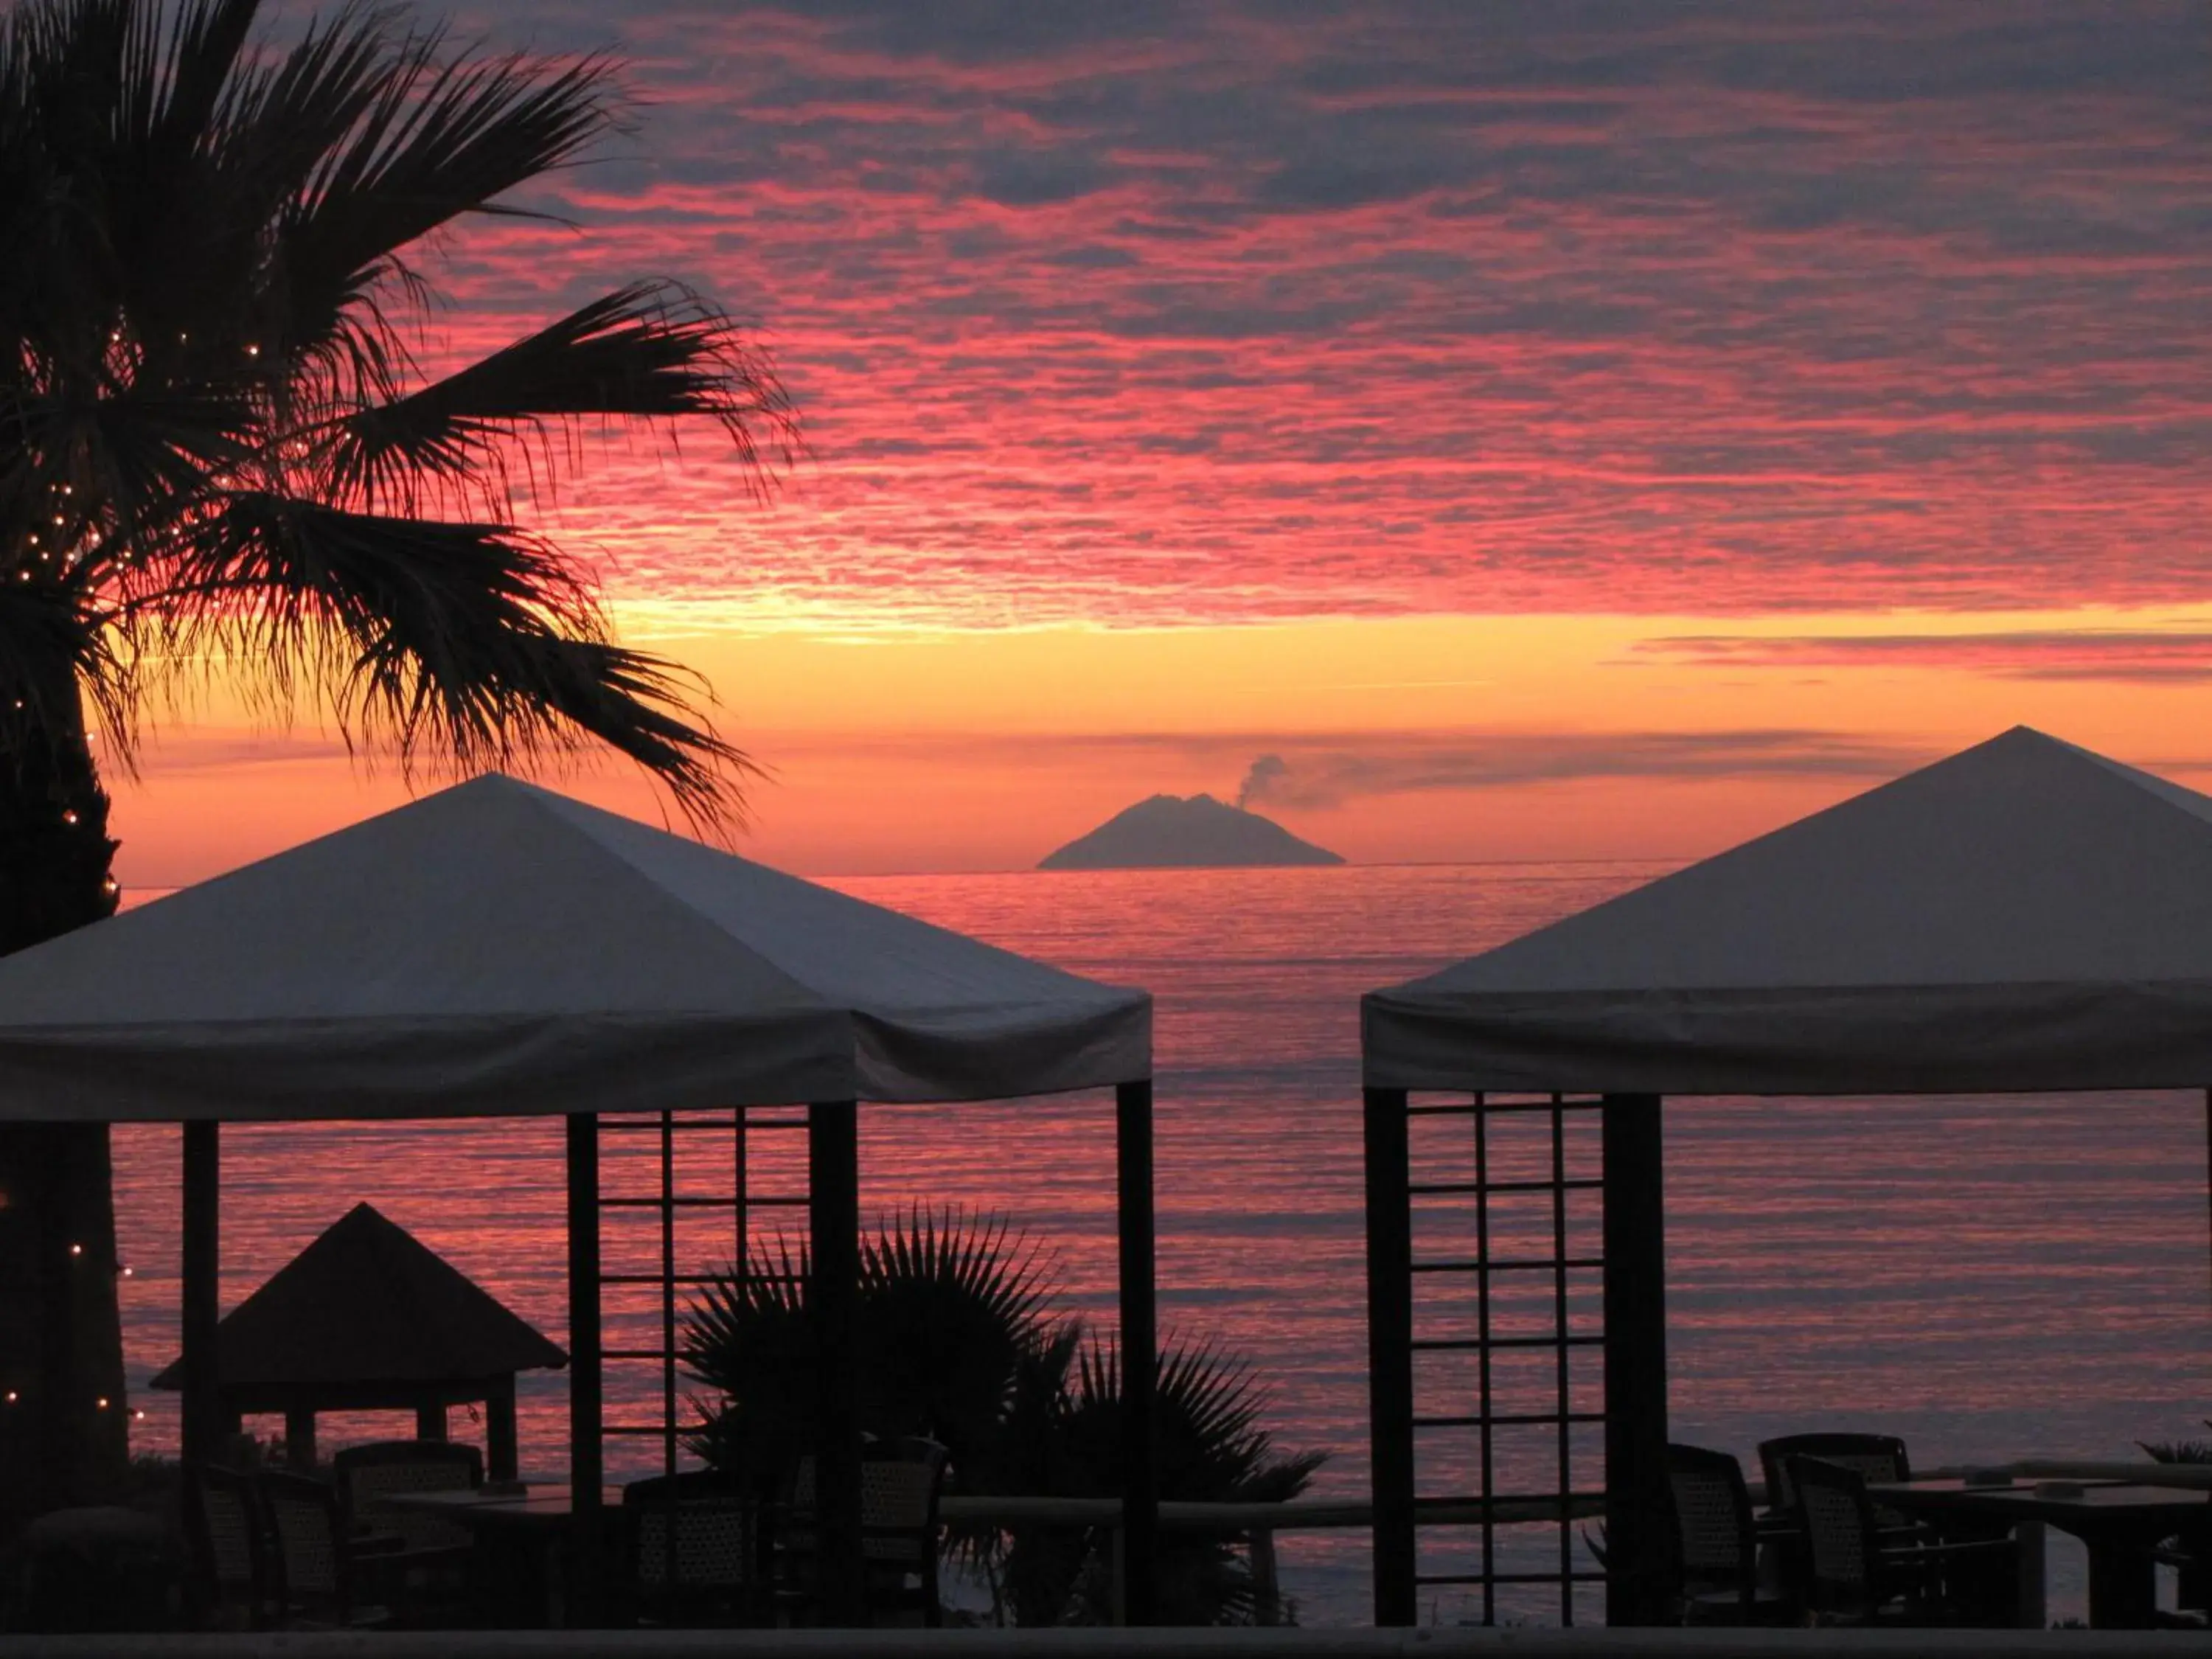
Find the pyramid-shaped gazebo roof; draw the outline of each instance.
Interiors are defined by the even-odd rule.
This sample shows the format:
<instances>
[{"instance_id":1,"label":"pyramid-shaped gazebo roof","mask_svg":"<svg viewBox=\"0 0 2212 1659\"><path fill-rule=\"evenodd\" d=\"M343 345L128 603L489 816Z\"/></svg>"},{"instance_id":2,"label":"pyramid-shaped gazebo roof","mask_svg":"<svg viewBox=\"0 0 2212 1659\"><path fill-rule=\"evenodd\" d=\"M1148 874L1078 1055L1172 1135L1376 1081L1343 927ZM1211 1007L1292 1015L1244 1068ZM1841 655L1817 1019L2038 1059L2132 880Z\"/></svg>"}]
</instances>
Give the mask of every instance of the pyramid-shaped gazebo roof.
<instances>
[{"instance_id":1,"label":"pyramid-shaped gazebo roof","mask_svg":"<svg viewBox=\"0 0 2212 1659\"><path fill-rule=\"evenodd\" d=\"M2202 1086L2212 1082L2212 799L2025 727L2020 728L1431 975L1366 996L1363 1006L1364 1077L1372 1087L1643 1093L1915 1092Z\"/></svg>"},{"instance_id":2,"label":"pyramid-shaped gazebo roof","mask_svg":"<svg viewBox=\"0 0 2212 1659\"><path fill-rule=\"evenodd\" d=\"M568 1361L563 1351L412 1235L366 1202L358 1204L219 1322L216 1334L219 1373L225 1390L264 1394L274 1389L479 1382L528 1369L562 1367ZM157 1389L182 1387L181 1360L153 1379Z\"/></svg>"},{"instance_id":3,"label":"pyramid-shaped gazebo roof","mask_svg":"<svg viewBox=\"0 0 2212 1659\"><path fill-rule=\"evenodd\" d=\"M489 774L0 961L0 1120L229 1121L553 1115L850 1100L920 1101L999 1098L1145 1080L1151 1076L1151 1001L503 775Z\"/></svg>"}]
</instances>

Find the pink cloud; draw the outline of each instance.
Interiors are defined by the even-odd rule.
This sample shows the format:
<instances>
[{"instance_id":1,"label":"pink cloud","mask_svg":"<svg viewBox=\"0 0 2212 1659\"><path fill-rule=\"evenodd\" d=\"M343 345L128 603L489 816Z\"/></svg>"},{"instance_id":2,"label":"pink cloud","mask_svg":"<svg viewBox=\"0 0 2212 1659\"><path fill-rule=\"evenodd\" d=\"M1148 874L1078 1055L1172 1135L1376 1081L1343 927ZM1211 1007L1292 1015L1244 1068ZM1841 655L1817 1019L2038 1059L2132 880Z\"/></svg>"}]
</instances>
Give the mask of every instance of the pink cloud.
<instances>
[{"instance_id":1,"label":"pink cloud","mask_svg":"<svg viewBox=\"0 0 2212 1659\"><path fill-rule=\"evenodd\" d=\"M453 246L452 349L477 347L610 282L648 270L690 277L763 322L804 404L817 457L770 513L757 513L703 439L675 466L622 456L562 502L569 532L608 556L618 590L747 618L843 623L1164 623L1438 611L1824 609L2174 602L2202 593L2212 457L2212 231L2194 43L2178 9L2147 0L2083 18L2063 4L1791 6L1379 6L1304 15L1230 3L921 8L881 0L799 7L522 8L506 0L473 14L491 36L626 49L645 105L639 132L605 163L564 175L548 200L587 228L490 225Z\"/></svg>"}]
</instances>

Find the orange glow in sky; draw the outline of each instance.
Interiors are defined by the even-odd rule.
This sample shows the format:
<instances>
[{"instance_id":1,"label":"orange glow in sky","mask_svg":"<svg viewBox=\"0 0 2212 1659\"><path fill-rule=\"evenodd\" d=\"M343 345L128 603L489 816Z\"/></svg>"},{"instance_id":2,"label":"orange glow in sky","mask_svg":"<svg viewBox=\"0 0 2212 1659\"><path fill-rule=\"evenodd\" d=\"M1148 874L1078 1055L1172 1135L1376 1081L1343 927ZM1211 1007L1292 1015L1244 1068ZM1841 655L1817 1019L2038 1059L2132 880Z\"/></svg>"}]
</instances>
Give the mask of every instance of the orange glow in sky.
<instances>
[{"instance_id":1,"label":"orange glow in sky","mask_svg":"<svg viewBox=\"0 0 2212 1659\"><path fill-rule=\"evenodd\" d=\"M1851 3L1273 9L1228 0L1064 8L595 6L495 0L464 9L463 31L543 50L614 47L643 100L636 131L532 200L570 223L503 220L456 237L429 265L450 295L434 349L461 359L632 276L676 276L760 321L806 417L812 453L763 507L704 432L668 453L620 446L543 511L549 528L605 571L622 632L706 677L724 730L768 766L740 850L807 872L1020 867L1144 794L1237 792L1255 759L1277 757L1260 809L1360 861L1685 856L1704 853L2022 720L2199 784L2212 778L2212 628L2203 507L2212 479L2212 241L2198 25L2184 7ZM312 728L258 732L218 694L148 748L139 777L115 781L125 885L193 880L402 799ZM611 769L568 778L582 793L653 817L651 789Z\"/></svg>"},{"instance_id":2,"label":"orange glow in sky","mask_svg":"<svg viewBox=\"0 0 2212 1659\"><path fill-rule=\"evenodd\" d=\"M1055 629L823 639L805 632L655 638L720 689L722 720L769 770L750 792L754 821L738 850L810 872L1021 868L1144 793L1210 792L1231 799L1261 755L1285 763L1257 807L1358 862L1686 857L1709 852L2022 720L2201 786L2212 782L2212 751L2194 739L2209 701L2201 681L2036 676L2014 661L2039 638L2128 630L2188 641L2190 616L2081 611L1972 619L1977 634L1999 641L1999 668L1984 666L1954 617L1729 618L1721 663L1713 618L1599 616L1398 618L1147 630ZM118 787L125 885L176 885L404 799L399 777L351 762L336 743L207 723L183 729L149 753L140 780ZM663 811L649 787L612 764L554 775L556 784L644 817Z\"/></svg>"}]
</instances>

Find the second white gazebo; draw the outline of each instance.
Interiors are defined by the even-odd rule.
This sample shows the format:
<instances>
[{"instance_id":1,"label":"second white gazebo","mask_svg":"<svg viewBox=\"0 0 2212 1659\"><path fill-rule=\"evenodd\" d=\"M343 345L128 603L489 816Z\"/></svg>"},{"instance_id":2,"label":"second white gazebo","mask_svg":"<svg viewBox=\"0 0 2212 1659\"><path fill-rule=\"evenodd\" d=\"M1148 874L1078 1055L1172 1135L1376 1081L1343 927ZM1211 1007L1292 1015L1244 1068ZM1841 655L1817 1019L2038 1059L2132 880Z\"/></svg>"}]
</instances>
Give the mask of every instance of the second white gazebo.
<instances>
[{"instance_id":1,"label":"second white gazebo","mask_svg":"<svg viewBox=\"0 0 2212 1659\"><path fill-rule=\"evenodd\" d=\"M1667 1419L1661 1112L1667 1094L1778 1096L2203 1088L2212 1082L2212 798L2022 727L1425 978L1370 993L1362 1001L1377 1623L1411 1624L1418 1607L1416 1431L1446 1425L1475 1427L1486 1449L1496 1426L1559 1425L1559 1517L1595 1496L1603 1501L1609 1623L1651 1623L1665 1608ZM1551 1200L1559 1242L1536 1260L1439 1263L1416 1260L1412 1200L1484 1205L1510 1185ZM1554 1159L1549 1179L1502 1184L1481 1166L1488 1114L1549 1113ZM1557 1410L1499 1417L1488 1404L1489 1349L1553 1347L1559 1375ZM1408 1121L1439 1112L1473 1116L1474 1180L1417 1183L1409 1165ZM1415 1354L1449 1348L1480 1353L1485 1370L1475 1413L1417 1418ZM1442 1340L1414 1330L1414 1275L1449 1270L1476 1275L1483 1330ZM1494 1274L1540 1271L1559 1285L1557 1329L1499 1338L1486 1324ZM1569 1426L1602 1421L1604 1492L1567 1477ZM1603 1333L1568 1328L1567 1286L1573 1273L1602 1270ZM1595 1252L1571 1248L1566 1192L1602 1188L1602 1238ZM1598 1114L1602 1170L1578 1175L1565 1157L1565 1115ZM1603 1411L1571 1405L1580 1348L1603 1343ZM1557 1573L1564 1598L1584 1576L1564 1523ZM1483 1590L1499 1583L1485 1542Z\"/></svg>"}]
</instances>

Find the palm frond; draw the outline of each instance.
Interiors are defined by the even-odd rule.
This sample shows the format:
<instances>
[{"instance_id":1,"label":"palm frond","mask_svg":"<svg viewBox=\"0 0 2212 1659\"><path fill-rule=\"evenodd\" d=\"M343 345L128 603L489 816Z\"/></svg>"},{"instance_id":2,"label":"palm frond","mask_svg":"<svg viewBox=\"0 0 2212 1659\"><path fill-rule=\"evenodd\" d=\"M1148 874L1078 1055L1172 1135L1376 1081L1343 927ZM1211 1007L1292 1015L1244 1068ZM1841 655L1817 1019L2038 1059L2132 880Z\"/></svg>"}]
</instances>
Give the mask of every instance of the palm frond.
<instances>
[{"instance_id":1,"label":"palm frond","mask_svg":"<svg viewBox=\"0 0 2212 1659\"><path fill-rule=\"evenodd\" d=\"M571 459L592 422L714 420L757 489L796 442L789 402L768 360L720 312L674 283L633 283L436 384L422 386L407 343L432 295L410 259L421 240L466 213L512 211L507 192L570 159L615 118L610 61L490 55L407 26L377 0L344 0L281 45L256 36L258 0L23 0L0 16L0 568L9 596L74 605L82 674L101 720L130 720L142 704L137 678L226 662L279 719L314 699L363 744L397 750L402 767L526 765L605 744L653 772L695 825L732 824L748 764L702 718L703 688L669 663L613 642L582 569L511 524L505 467Z\"/></svg>"},{"instance_id":2,"label":"palm frond","mask_svg":"<svg viewBox=\"0 0 2212 1659\"><path fill-rule=\"evenodd\" d=\"M11 544L0 545L0 574L11 566L43 566L66 553L70 586L82 591L124 571L126 556L141 573L171 540L177 523L207 501L210 477L242 465L251 457L255 425L251 408L237 398L132 388L100 398L0 386L0 533L10 533Z\"/></svg>"},{"instance_id":3,"label":"palm frond","mask_svg":"<svg viewBox=\"0 0 2212 1659\"><path fill-rule=\"evenodd\" d=\"M90 334L112 286L113 263L100 215L78 186L78 177L109 153L118 116L134 9L131 0L29 0L0 20L0 317L15 349L0 356L6 370L20 368L20 342L27 334L52 340Z\"/></svg>"},{"instance_id":4,"label":"palm frond","mask_svg":"<svg viewBox=\"0 0 2212 1659\"><path fill-rule=\"evenodd\" d=\"M549 630L525 630L512 641L513 671L503 675L495 708L514 741L487 742L483 749L523 763L580 749L580 738L592 738L641 767L661 783L696 829L720 836L747 821L739 782L761 772L750 756L716 735L695 701L706 694L703 681L675 664L629 647ZM373 690L376 702L399 715L403 695L426 688L412 649L401 641L383 643ZM441 750L461 754L464 729L441 718L400 727L402 753L411 754L426 734Z\"/></svg>"},{"instance_id":5,"label":"palm frond","mask_svg":"<svg viewBox=\"0 0 2212 1659\"><path fill-rule=\"evenodd\" d=\"M1051 1291L1047 1259L1003 1218L986 1216L958 1207L934 1210L915 1205L896 1223L886 1219L860 1243L863 1293L879 1296L902 1284L939 1286L947 1299L964 1302L1002 1330L1010 1344L1026 1346L1043 1334Z\"/></svg>"},{"instance_id":6,"label":"palm frond","mask_svg":"<svg viewBox=\"0 0 2212 1659\"><path fill-rule=\"evenodd\" d=\"M412 769L428 758L469 770L538 763L574 750L586 737L606 744L655 775L696 823L726 824L737 811L726 780L750 769L746 758L706 728L686 701L680 671L653 657L610 643L579 574L549 545L507 526L378 517L249 490L234 494L186 539L159 602L159 621L176 649L215 652L287 704L306 690L332 688L332 712L349 737L378 742Z\"/></svg>"},{"instance_id":7,"label":"palm frond","mask_svg":"<svg viewBox=\"0 0 2212 1659\"><path fill-rule=\"evenodd\" d=\"M185 148L198 144L229 88L260 8L260 0L186 0L173 10L158 105L150 113L147 131L155 145Z\"/></svg>"},{"instance_id":8,"label":"palm frond","mask_svg":"<svg viewBox=\"0 0 2212 1659\"><path fill-rule=\"evenodd\" d=\"M963 1472L981 1459L1006 1416L1022 1369L1053 1343L1048 1261L1004 1221L955 1208L936 1211L917 1206L900 1216L884 1218L860 1240L858 1344L859 1407L864 1427L878 1436L926 1435L945 1443ZM768 1400L787 1400L757 1377L763 1353L780 1353L805 1316L806 1255L779 1243L774 1249L703 1287L686 1320L685 1362L693 1378L725 1394L751 1442Z\"/></svg>"},{"instance_id":9,"label":"palm frond","mask_svg":"<svg viewBox=\"0 0 2212 1659\"><path fill-rule=\"evenodd\" d=\"M1224 1353L1210 1342L1178 1342L1158 1354L1155 1396L1162 1494L1175 1498L1203 1501L1271 1501L1296 1494L1326 1460L1326 1454L1280 1455L1260 1420L1266 1402L1249 1365ZM1109 1339L1086 1344L1070 1390L1067 1410L1077 1417L1095 1419L1102 1443L1115 1447L1115 1458L1101 1466L1101 1476L1118 1479L1119 1414L1123 1399L1119 1349Z\"/></svg>"},{"instance_id":10,"label":"palm frond","mask_svg":"<svg viewBox=\"0 0 2212 1659\"><path fill-rule=\"evenodd\" d=\"M104 215L115 264L115 317L141 357L136 378L167 383L279 382L280 356L263 347L280 337L289 296L270 274L270 225L306 191L318 165L398 74L388 18L360 3L343 5L331 21L312 20L301 38L282 54L244 51L257 6L240 0L197 0L178 21L157 113L143 138L107 164L102 190L118 203Z\"/></svg>"},{"instance_id":11,"label":"palm frond","mask_svg":"<svg viewBox=\"0 0 2212 1659\"><path fill-rule=\"evenodd\" d=\"M2201 1464L2212 1462L2212 1442L2200 1439L2173 1442L2137 1442L2138 1448L2153 1460L2160 1462Z\"/></svg>"},{"instance_id":12,"label":"palm frond","mask_svg":"<svg viewBox=\"0 0 2212 1659\"><path fill-rule=\"evenodd\" d=\"M696 1291L681 1327L680 1358L688 1375L710 1390L711 1399L698 1403L702 1423L688 1442L692 1451L715 1468L753 1472L769 1482L792 1446L811 1443L821 1391L817 1382L818 1351L804 1291L809 1262L805 1248L779 1238L760 1244L744 1265L736 1264Z\"/></svg>"},{"instance_id":13,"label":"palm frond","mask_svg":"<svg viewBox=\"0 0 2212 1659\"><path fill-rule=\"evenodd\" d=\"M228 347L235 363L237 349L250 345L269 369L288 378L276 380L284 404L346 396L358 401L395 382L396 335L371 294L300 351L288 350L295 303L293 277L275 230L296 211L331 154L409 71L412 54L392 39L389 12L351 0L328 20L313 19L300 40L274 62L257 64L234 77L209 135L210 164L228 218L251 228L258 241L254 256L233 269L247 273L248 305Z\"/></svg>"},{"instance_id":14,"label":"palm frond","mask_svg":"<svg viewBox=\"0 0 2212 1659\"><path fill-rule=\"evenodd\" d=\"M4 124L29 146L0 138L0 172L10 174L11 321L50 362L66 364L88 396L125 319L140 338L169 349L207 349L210 331L197 325L239 307L252 287L239 278L255 264L267 211L242 213L216 156L216 112L236 79L258 7L250 0L108 0L79 5L47 0L11 18L9 64L0 77L0 98L20 119Z\"/></svg>"},{"instance_id":15,"label":"palm frond","mask_svg":"<svg viewBox=\"0 0 2212 1659\"><path fill-rule=\"evenodd\" d=\"M796 1328L804 1316L809 1257L804 1240L795 1245L781 1237L761 1244L742 1267L736 1262L698 1288L686 1313L683 1327L681 1357L690 1377L733 1399L744 1396L754 1367L763 1362L762 1349L776 1346L762 1333Z\"/></svg>"},{"instance_id":16,"label":"palm frond","mask_svg":"<svg viewBox=\"0 0 2212 1659\"><path fill-rule=\"evenodd\" d=\"M935 1212L917 1206L896 1221L887 1220L860 1241L862 1407L872 1431L890 1437L921 1435L943 1443L961 1470L985 1449L1003 1419L1020 1364L1044 1337L1048 1293L1043 1256L1004 1222L954 1208Z\"/></svg>"},{"instance_id":17,"label":"palm frond","mask_svg":"<svg viewBox=\"0 0 2212 1659\"><path fill-rule=\"evenodd\" d=\"M128 642L107 629L88 629L66 595L32 585L0 585L0 754L20 754L33 735L79 732L84 714L77 694L87 696L113 757L128 767L137 712L128 701L140 684L121 653Z\"/></svg>"},{"instance_id":18,"label":"palm frond","mask_svg":"<svg viewBox=\"0 0 2212 1659\"><path fill-rule=\"evenodd\" d=\"M612 118L612 63L596 55L559 64L520 56L483 58L447 55L441 36L428 33L406 41L374 99L323 160L299 201L284 215L277 233L276 264L289 297L285 348L293 356L322 351L390 269L389 261L407 246L467 213L505 210L497 199L512 189L566 163L606 130Z\"/></svg>"},{"instance_id":19,"label":"palm frond","mask_svg":"<svg viewBox=\"0 0 2212 1659\"><path fill-rule=\"evenodd\" d=\"M1322 1461L1321 1455L1281 1455L1258 1422L1261 1401L1249 1370L1207 1343L1175 1343L1158 1358L1154 1423L1160 1495L1164 1498L1206 1501L1284 1500L1303 1492ZM1023 1422L1010 1437L1024 1449L1027 1466L1012 1471L1022 1480L1050 1481L1042 1490L1091 1496L1112 1496L1121 1490L1125 1397L1121 1356L1112 1339L1091 1338L1064 1361L1063 1382L1056 1390L1031 1386L1023 1395ZM1023 1623L1103 1623L1109 1616L1104 1538L1079 1529L1023 1527L1010 1529L1004 1550L991 1559L993 1571ZM1188 1624L1249 1623L1258 1606L1249 1565L1231 1538L1173 1534L1159 1541L1159 1593L1166 1621Z\"/></svg>"},{"instance_id":20,"label":"palm frond","mask_svg":"<svg viewBox=\"0 0 2212 1659\"><path fill-rule=\"evenodd\" d=\"M757 479L790 459L796 432L789 399L768 361L731 320L688 290L667 283L639 283L591 302L548 326L425 388L345 414L331 432L327 477L338 499L416 512L423 483L466 485L501 472L505 448L519 436L544 437L550 428L592 417L713 418L730 439L748 477Z\"/></svg>"}]
</instances>

